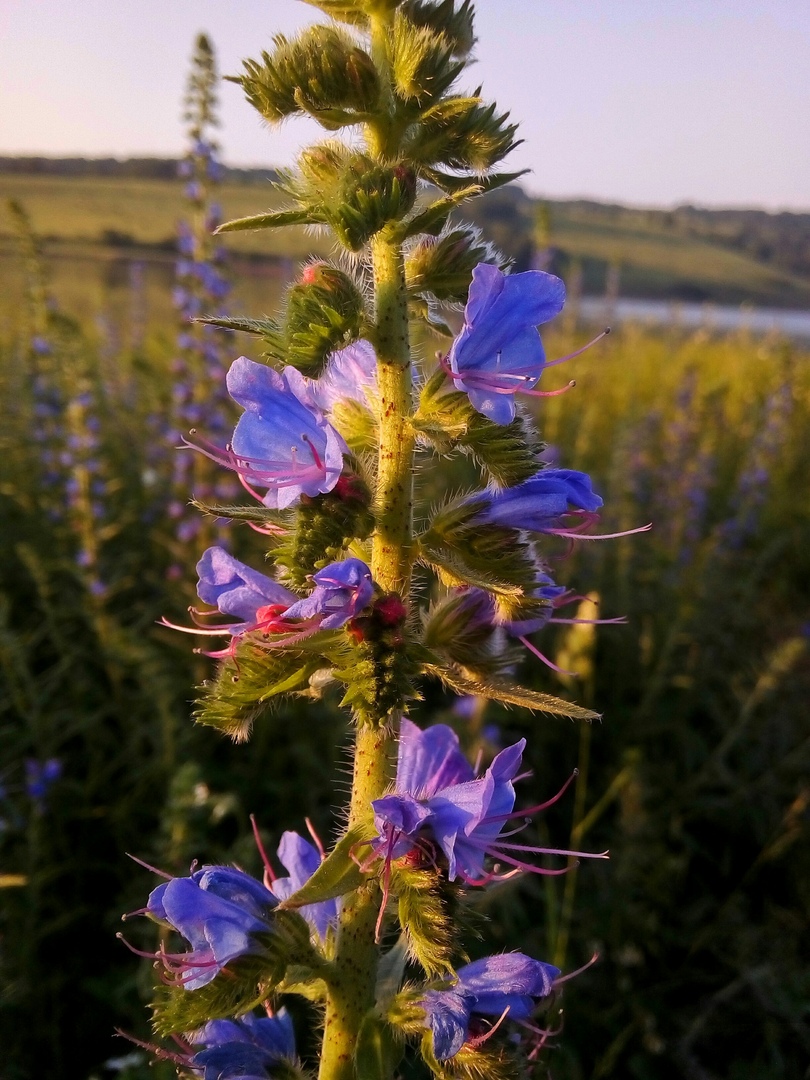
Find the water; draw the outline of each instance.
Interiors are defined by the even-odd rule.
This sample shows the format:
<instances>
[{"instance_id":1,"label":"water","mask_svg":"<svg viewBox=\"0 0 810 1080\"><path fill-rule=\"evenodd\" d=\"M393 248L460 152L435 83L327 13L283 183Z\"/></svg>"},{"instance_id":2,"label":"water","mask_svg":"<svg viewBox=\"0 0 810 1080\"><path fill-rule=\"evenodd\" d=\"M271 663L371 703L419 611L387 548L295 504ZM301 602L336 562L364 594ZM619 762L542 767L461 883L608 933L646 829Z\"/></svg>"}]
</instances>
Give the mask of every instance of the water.
<instances>
[{"instance_id":1,"label":"water","mask_svg":"<svg viewBox=\"0 0 810 1080\"><path fill-rule=\"evenodd\" d=\"M659 326L663 325L678 326L691 329L704 328L710 331L721 332L744 330L757 335L776 333L796 340L810 341L810 311L772 308L755 308L747 305L733 306L621 298L607 306L604 298L585 297L580 300L580 310L583 318L590 322L612 323L635 322L645 325Z\"/></svg>"}]
</instances>

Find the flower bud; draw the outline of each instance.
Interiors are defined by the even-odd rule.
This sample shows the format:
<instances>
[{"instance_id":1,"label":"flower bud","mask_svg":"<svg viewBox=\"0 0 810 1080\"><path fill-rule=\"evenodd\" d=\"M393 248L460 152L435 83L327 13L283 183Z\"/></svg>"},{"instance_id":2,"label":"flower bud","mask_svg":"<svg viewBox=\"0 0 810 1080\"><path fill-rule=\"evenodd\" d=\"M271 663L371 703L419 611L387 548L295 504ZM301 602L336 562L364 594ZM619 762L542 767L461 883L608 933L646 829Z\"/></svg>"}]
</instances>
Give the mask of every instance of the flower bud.
<instances>
[{"instance_id":1,"label":"flower bud","mask_svg":"<svg viewBox=\"0 0 810 1080\"><path fill-rule=\"evenodd\" d=\"M353 280L341 270L323 262L306 266L299 282L293 285L289 293L284 331L286 359L307 375L315 376L320 374L330 353L359 338L363 312L363 299Z\"/></svg>"},{"instance_id":2,"label":"flower bud","mask_svg":"<svg viewBox=\"0 0 810 1080\"><path fill-rule=\"evenodd\" d=\"M261 63L251 60L245 61L246 72L239 80L250 102L267 120L275 122L297 113L332 112L330 126L342 126L334 121L334 110L346 110L345 123L356 123L356 113L363 113L376 103L379 92L379 80L371 57L354 43L348 35L334 26L313 26L291 41L279 34L275 39L276 48L273 54L263 53Z\"/></svg>"}]
</instances>

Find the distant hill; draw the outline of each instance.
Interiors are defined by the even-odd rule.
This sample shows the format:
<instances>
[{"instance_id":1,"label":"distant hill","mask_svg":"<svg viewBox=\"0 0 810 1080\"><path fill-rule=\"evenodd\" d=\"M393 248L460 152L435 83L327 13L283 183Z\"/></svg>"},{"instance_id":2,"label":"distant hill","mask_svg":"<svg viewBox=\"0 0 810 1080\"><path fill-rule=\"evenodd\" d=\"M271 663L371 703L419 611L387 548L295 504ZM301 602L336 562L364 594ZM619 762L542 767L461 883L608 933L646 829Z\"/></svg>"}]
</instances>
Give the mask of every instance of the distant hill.
<instances>
[{"instance_id":1,"label":"distant hill","mask_svg":"<svg viewBox=\"0 0 810 1080\"><path fill-rule=\"evenodd\" d=\"M74 157L56 158L41 156L0 156L0 174L21 174L45 176L122 178L137 179L172 180L177 178L178 159L151 157L117 158L112 157L96 158ZM231 181L251 183L276 179L278 174L273 168L238 168L224 167L224 177Z\"/></svg>"},{"instance_id":2,"label":"distant hill","mask_svg":"<svg viewBox=\"0 0 810 1080\"><path fill-rule=\"evenodd\" d=\"M583 200L545 200L532 198L514 184L466 204L462 216L476 222L488 238L513 259L517 270L542 264L571 281L578 277L586 294L599 295L610 287L629 297L810 308L810 213L771 213L754 209L707 209L691 206L654 210ZM172 249L176 219L183 214L182 184L177 180L177 160L168 158L61 158L0 156L0 195L24 200L40 233L54 245L133 246ZM279 197L271 185L279 174L270 168L226 168L220 195L226 216L237 217L279 205ZM308 251L327 253L328 241L297 231L240 235L228 240L228 245L244 254L301 257ZM0 215L0 234L9 232Z\"/></svg>"}]
</instances>

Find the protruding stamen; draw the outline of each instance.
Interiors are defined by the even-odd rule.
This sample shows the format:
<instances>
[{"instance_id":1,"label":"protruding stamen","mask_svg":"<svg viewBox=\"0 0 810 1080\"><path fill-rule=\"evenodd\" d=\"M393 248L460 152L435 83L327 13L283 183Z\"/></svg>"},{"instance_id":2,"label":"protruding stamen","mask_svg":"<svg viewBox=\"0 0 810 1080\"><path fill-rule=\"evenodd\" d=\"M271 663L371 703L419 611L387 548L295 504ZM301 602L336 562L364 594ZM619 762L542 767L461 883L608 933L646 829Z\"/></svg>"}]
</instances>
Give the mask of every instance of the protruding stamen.
<instances>
[{"instance_id":1,"label":"protruding stamen","mask_svg":"<svg viewBox=\"0 0 810 1080\"><path fill-rule=\"evenodd\" d=\"M552 361L548 361L544 364L544 368L555 366L574 358L582 354L607 336L611 333L611 327L606 327L603 331L585 345L574 351L564 356Z\"/></svg>"}]
</instances>

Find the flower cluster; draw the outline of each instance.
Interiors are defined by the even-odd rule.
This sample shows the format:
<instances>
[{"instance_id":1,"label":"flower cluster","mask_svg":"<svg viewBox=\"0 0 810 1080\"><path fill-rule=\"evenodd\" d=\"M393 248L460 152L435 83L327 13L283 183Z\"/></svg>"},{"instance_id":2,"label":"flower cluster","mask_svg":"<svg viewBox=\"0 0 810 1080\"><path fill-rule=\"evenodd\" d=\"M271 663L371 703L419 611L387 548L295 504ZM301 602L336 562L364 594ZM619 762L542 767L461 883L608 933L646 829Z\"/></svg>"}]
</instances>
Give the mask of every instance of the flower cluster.
<instances>
[{"instance_id":1,"label":"flower cluster","mask_svg":"<svg viewBox=\"0 0 810 1080\"><path fill-rule=\"evenodd\" d=\"M587 474L542 460L540 438L522 404L567 391L572 385L539 389L545 370L578 354L549 362L537 328L561 311L566 291L560 279L540 271L511 274L475 230L447 223L459 201L505 179L492 171L513 146L515 128L492 107L450 91L474 42L471 2L317 0L334 21L288 39L282 35L238 80L264 119L274 123L298 113L318 119L331 138L301 153L297 170L281 180L282 208L224 224L219 231L306 226L327 227L352 257L303 267L280 318L221 317L216 325L260 337L267 363L235 358L223 383L241 413L231 433L187 413L186 458L222 466L244 490L240 504L207 508L255 530L266 546L263 563L241 562L220 544L208 545L197 565L199 599L185 632L223 639L216 675L204 687L195 719L244 741L278 701L293 696L312 708L336 688L354 723L354 776L345 827L327 852L294 833L284 833L277 853L288 875L276 877L257 834L265 870L262 882L235 867L207 866L157 886L143 912L186 940L188 949L155 953L167 985L154 1005L156 1030L186 1039L186 1068L217 1076L273 1074L253 1035L219 1023L224 1042L252 1048L190 1052L204 1019L249 1016L255 1007L295 993L324 1006L320 1080L391 1080L410 1040L438 1080L513 1080L550 1036L533 1014L550 1006L566 976L542 960L509 951L468 963L456 915L464 891L531 874L564 874L578 858L606 856L543 846L518 836L569 787L523 810L516 806L526 740L508 741L483 768L467 759L458 733L448 725L418 726L407 712L430 679L462 699L477 697L587 721L597 714L516 682L516 639L545 660L528 638L545 629L576 594L553 579L549 560L575 542L626 534L593 532L603 504ZM474 489L449 498L443 469L430 469L435 491L414 508L419 467L463 453L479 472ZM409 320L418 318L450 339L435 363L416 362L409 345ZM442 320L441 303L465 301L463 326L455 338ZM189 198L202 197L211 155L196 147L205 172L188 173ZM369 137L342 143L334 133L359 124ZM289 1045L283 1056L285 1075L302 1076Z\"/></svg>"}]
</instances>

